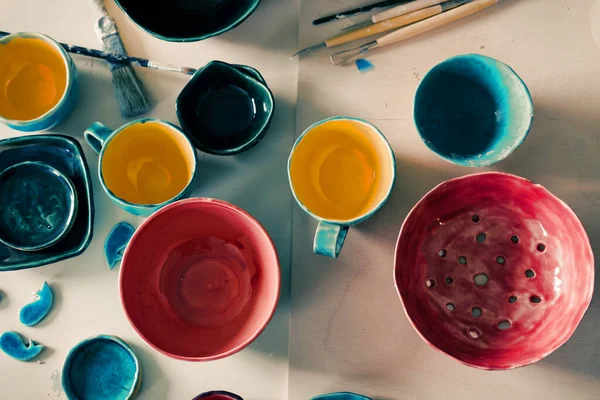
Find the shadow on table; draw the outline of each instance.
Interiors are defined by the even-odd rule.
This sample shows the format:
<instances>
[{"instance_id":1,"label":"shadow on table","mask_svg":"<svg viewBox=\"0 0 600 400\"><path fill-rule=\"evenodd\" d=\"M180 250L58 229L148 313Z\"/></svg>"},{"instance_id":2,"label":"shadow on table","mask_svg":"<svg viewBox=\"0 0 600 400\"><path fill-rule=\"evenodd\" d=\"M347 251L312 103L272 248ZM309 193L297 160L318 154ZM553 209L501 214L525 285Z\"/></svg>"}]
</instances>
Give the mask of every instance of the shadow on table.
<instances>
[{"instance_id":1,"label":"shadow on table","mask_svg":"<svg viewBox=\"0 0 600 400\"><path fill-rule=\"evenodd\" d=\"M156 360L146 349L129 343L137 356L141 365L142 373L142 384L139 392L143 398L168 399L169 383L162 372Z\"/></svg>"}]
</instances>

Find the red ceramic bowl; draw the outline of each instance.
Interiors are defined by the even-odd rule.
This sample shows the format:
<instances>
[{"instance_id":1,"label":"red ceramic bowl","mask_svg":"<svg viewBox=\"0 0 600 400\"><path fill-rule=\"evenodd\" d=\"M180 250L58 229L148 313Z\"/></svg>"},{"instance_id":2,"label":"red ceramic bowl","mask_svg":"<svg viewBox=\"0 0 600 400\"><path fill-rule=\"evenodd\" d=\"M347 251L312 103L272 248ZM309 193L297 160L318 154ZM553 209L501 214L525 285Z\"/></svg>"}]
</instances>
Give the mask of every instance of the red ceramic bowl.
<instances>
[{"instance_id":1,"label":"red ceramic bowl","mask_svg":"<svg viewBox=\"0 0 600 400\"><path fill-rule=\"evenodd\" d=\"M246 212L226 202L211 199L195 198L176 202L157 211L138 228L128 245L122 261L120 275L120 291L123 308L133 327L150 346L170 357L191 361L207 361L222 358L238 352L249 344L263 331L275 311L280 289L280 270L276 249L264 228Z\"/></svg>"},{"instance_id":2,"label":"red ceramic bowl","mask_svg":"<svg viewBox=\"0 0 600 400\"><path fill-rule=\"evenodd\" d=\"M470 366L485 369L510 369L537 362L565 343L575 330L589 305L593 293L594 275L594 262L589 240L579 220L568 206L542 187L522 178L502 173L484 173L454 179L441 184L426 195L409 214L401 229L396 249L395 268L396 285L407 316L422 338L433 347Z\"/></svg>"}]
</instances>

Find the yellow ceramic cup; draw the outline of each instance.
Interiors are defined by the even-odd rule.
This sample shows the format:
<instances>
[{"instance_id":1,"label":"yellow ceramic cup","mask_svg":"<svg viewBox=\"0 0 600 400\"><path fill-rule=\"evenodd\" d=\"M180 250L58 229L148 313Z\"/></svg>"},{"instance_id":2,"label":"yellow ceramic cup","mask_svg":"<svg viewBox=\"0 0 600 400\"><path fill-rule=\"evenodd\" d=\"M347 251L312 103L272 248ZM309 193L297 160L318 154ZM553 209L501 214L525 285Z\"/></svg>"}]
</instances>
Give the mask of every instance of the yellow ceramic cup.
<instances>
[{"instance_id":1,"label":"yellow ceramic cup","mask_svg":"<svg viewBox=\"0 0 600 400\"><path fill-rule=\"evenodd\" d=\"M375 126L364 120L345 117L335 117L317 123L308 128L300 137L294 146L288 162L288 175L293 193L300 206L313 217L320 221L315 238L314 253L336 258L341 250L349 227L365 220L374 214L387 200L392 190L395 178L395 161L394 154L386 138Z\"/></svg>"}]
</instances>

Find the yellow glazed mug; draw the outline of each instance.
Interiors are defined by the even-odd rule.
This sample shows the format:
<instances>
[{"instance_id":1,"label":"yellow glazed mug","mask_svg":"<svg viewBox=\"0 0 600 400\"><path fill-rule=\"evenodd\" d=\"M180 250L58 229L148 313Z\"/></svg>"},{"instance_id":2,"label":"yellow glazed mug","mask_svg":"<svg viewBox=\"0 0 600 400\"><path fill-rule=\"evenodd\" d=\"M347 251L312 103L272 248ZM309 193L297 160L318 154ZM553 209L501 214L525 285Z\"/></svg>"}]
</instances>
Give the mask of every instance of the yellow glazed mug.
<instances>
[{"instance_id":1,"label":"yellow glazed mug","mask_svg":"<svg viewBox=\"0 0 600 400\"><path fill-rule=\"evenodd\" d=\"M288 173L291 189L298 204L310 215L319 221L313 248L315 254L337 258L341 250L350 226L355 225L369 218L385 204L393 188L395 177L395 159L393 151L385 137L375 126L364 120L346 117L333 117L317 123L308 128L296 141L288 161Z\"/></svg>"}]
</instances>

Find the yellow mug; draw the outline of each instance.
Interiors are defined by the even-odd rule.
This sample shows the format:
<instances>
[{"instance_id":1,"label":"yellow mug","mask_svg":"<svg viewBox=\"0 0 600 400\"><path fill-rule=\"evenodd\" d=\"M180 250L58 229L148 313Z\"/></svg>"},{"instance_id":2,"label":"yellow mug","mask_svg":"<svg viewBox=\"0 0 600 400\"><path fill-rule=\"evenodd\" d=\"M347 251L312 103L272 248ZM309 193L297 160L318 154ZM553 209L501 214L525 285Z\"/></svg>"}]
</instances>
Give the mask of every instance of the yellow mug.
<instances>
[{"instance_id":1,"label":"yellow mug","mask_svg":"<svg viewBox=\"0 0 600 400\"><path fill-rule=\"evenodd\" d=\"M369 218L385 204L393 188L395 177L395 156L389 143L381 131L369 122L360 119L345 117L334 117L316 123L307 129L296 141L288 161L288 175L292 191L297 202L308 214L319 221L313 248L315 254L338 258L349 228Z\"/></svg>"}]
</instances>

